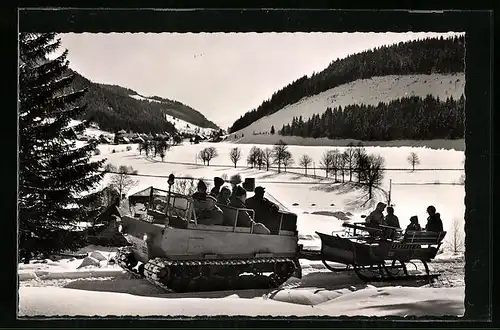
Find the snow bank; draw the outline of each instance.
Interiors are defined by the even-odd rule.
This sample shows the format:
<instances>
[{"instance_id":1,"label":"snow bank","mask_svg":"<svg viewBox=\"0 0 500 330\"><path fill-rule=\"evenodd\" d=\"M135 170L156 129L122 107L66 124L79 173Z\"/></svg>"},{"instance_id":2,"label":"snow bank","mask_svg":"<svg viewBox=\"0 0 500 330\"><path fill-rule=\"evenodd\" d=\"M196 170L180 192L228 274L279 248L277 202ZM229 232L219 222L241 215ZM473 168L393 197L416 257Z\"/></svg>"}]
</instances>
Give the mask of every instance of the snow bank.
<instances>
[{"instance_id":1,"label":"snow bank","mask_svg":"<svg viewBox=\"0 0 500 330\"><path fill-rule=\"evenodd\" d=\"M71 316L81 315L96 316L121 315L134 316L150 316L154 315L171 316L197 316L208 315L212 316L223 315L233 316L238 315L261 316L291 316L295 315L302 316L311 315L310 307L301 306L259 298L253 299L239 299L232 296L225 298L203 299L193 298L173 299L142 297L117 293L93 292L80 290L56 288L19 288L19 314L23 316L43 315L48 316L60 316L64 315ZM238 303L234 302L236 298Z\"/></svg>"},{"instance_id":2,"label":"snow bank","mask_svg":"<svg viewBox=\"0 0 500 330\"><path fill-rule=\"evenodd\" d=\"M252 316L354 316L362 315L369 316L401 316L414 315L423 316L464 315L464 287L445 289L421 288L368 288L353 292L347 290L328 291L313 289L308 290L286 291L273 296L280 301L258 297L251 299L238 298L234 294L224 298L163 298L143 297L120 293L96 292L59 288L45 288L27 287L19 289L19 316L75 316L79 315L96 316L124 315L131 316L237 316L241 315ZM300 305L290 302L307 303ZM316 304L311 306L308 302Z\"/></svg>"},{"instance_id":3,"label":"snow bank","mask_svg":"<svg viewBox=\"0 0 500 330\"><path fill-rule=\"evenodd\" d=\"M66 279L71 279L95 277L106 277L119 275L124 272L120 267L113 263L109 263L109 260L113 259L116 253L116 247L101 247L90 245L77 251L76 254L88 253L87 257L83 259L69 258L62 258L59 260L48 260L41 261L34 260L29 264L18 264L18 275L19 281L24 281L36 279L41 280Z\"/></svg>"},{"instance_id":4,"label":"snow bank","mask_svg":"<svg viewBox=\"0 0 500 330\"><path fill-rule=\"evenodd\" d=\"M371 288L360 290L320 304L316 306L323 310L339 315L354 316L358 315L375 316L462 316L465 310L464 304L465 294L464 287L446 288L423 288L401 287L387 287L383 288Z\"/></svg>"}]
</instances>

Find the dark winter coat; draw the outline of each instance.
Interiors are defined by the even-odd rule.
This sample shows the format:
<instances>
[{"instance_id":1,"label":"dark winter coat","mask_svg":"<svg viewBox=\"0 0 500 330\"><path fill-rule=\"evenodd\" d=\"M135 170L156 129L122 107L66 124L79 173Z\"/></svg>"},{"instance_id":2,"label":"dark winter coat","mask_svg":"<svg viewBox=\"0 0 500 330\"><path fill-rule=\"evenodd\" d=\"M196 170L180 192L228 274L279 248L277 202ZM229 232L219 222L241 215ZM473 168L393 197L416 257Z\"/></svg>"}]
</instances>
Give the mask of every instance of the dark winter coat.
<instances>
[{"instance_id":1,"label":"dark winter coat","mask_svg":"<svg viewBox=\"0 0 500 330\"><path fill-rule=\"evenodd\" d=\"M427 220L427 224L425 228L426 231L438 232L442 232L443 230L443 224L441 218L440 220L440 215L439 213L435 213L435 214L429 216Z\"/></svg>"},{"instance_id":2,"label":"dark winter coat","mask_svg":"<svg viewBox=\"0 0 500 330\"><path fill-rule=\"evenodd\" d=\"M211 190L210 195L216 198L217 198L220 192L220 187L216 187L218 186L214 187Z\"/></svg>"},{"instance_id":3,"label":"dark winter coat","mask_svg":"<svg viewBox=\"0 0 500 330\"><path fill-rule=\"evenodd\" d=\"M365 221L368 227L378 227L379 225L384 223L384 219L383 210L385 208L386 204L379 202L376 207L376 209L369 214L366 218Z\"/></svg>"},{"instance_id":4,"label":"dark winter coat","mask_svg":"<svg viewBox=\"0 0 500 330\"><path fill-rule=\"evenodd\" d=\"M194 207L197 218L199 224L214 225L221 225L223 222L223 214L221 209L216 206L216 199L212 196L208 195L203 192L196 192L192 195L194 202Z\"/></svg>"},{"instance_id":5,"label":"dark winter coat","mask_svg":"<svg viewBox=\"0 0 500 330\"><path fill-rule=\"evenodd\" d=\"M279 211L279 207L275 204L265 198L259 198L255 196L246 200L246 207L255 211L255 221L260 222L264 222L273 214Z\"/></svg>"},{"instance_id":6,"label":"dark winter coat","mask_svg":"<svg viewBox=\"0 0 500 330\"><path fill-rule=\"evenodd\" d=\"M246 211L239 211L238 214L237 222L237 226L242 227L251 227L253 222L254 222ZM239 198L232 196L230 199L229 206L237 208L247 208L244 202L242 202Z\"/></svg>"},{"instance_id":7,"label":"dark winter coat","mask_svg":"<svg viewBox=\"0 0 500 330\"><path fill-rule=\"evenodd\" d=\"M420 224L416 223L411 223L407 226L406 231L421 231L421 227Z\"/></svg>"},{"instance_id":8,"label":"dark winter coat","mask_svg":"<svg viewBox=\"0 0 500 330\"><path fill-rule=\"evenodd\" d=\"M398 217L393 214L388 214L385 218L385 225L393 227L400 228L399 220Z\"/></svg>"}]
</instances>

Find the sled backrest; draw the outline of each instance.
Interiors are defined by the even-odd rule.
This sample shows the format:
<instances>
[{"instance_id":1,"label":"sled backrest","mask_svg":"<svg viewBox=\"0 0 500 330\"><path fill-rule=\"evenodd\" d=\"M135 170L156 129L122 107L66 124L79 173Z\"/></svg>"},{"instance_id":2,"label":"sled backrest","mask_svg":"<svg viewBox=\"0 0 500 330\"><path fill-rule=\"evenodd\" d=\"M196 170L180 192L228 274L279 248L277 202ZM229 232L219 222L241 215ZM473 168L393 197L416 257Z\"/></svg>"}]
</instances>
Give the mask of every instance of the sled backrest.
<instances>
[{"instance_id":1,"label":"sled backrest","mask_svg":"<svg viewBox=\"0 0 500 330\"><path fill-rule=\"evenodd\" d=\"M223 212L224 220L224 224L229 226L240 227L243 220L245 222L254 221L254 217L255 215L253 210L251 209L239 208L227 205L217 204L217 205Z\"/></svg>"},{"instance_id":2,"label":"sled backrest","mask_svg":"<svg viewBox=\"0 0 500 330\"><path fill-rule=\"evenodd\" d=\"M446 231L440 232L418 231L407 231L404 235L401 243L407 244L418 245L441 245L442 242L446 234Z\"/></svg>"}]
</instances>

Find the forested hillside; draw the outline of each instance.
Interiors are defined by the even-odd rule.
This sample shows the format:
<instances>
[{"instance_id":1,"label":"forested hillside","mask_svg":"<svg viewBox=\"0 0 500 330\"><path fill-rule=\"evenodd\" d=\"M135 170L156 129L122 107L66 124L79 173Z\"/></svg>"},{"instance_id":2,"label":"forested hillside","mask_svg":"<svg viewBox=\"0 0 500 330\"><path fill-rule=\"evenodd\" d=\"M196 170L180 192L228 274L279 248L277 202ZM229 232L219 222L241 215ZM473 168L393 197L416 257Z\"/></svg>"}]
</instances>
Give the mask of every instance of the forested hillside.
<instances>
[{"instance_id":1,"label":"forested hillside","mask_svg":"<svg viewBox=\"0 0 500 330\"><path fill-rule=\"evenodd\" d=\"M450 97L444 101L429 95L425 98L417 97L407 97L376 105L353 104L343 107L328 108L321 116L316 114L305 120L301 117L294 117L291 123L283 126L278 133L285 136L296 136L317 138L326 137L332 139L353 139L367 141L386 141L406 139L416 140L441 139L459 139L464 138L465 99L463 95L458 101Z\"/></svg>"},{"instance_id":2,"label":"forested hillside","mask_svg":"<svg viewBox=\"0 0 500 330\"><path fill-rule=\"evenodd\" d=\"M84 118L74 118L77 119L91 119L99 124L100 128L107 131L114 132L121 129L130 130L137 132L175 132L174 126L165 119L165 114L184 120L201 127L217 128L217 125L207 119L199 112L179 102L169 100L157 97L151 98L161 102L152 102L145 100L136 100L129 95L136 95L136 91L118 86L94 83L73 71L75 78L71 87L76 90L87 88L88 92L85 95L83 100L86 104L88 109Z\"/></svg>"},{"instance_id":3,"label":"forested hillside","mask_svg":"<svg viewBox=\"0 0 500 330\"><path fill-rule=\"evenodd\" d=\"M395 44L351 55L345 58L333 61L326 69L310 77L304 76L288 85L282 89L274 93L270 99L265 101L257 108L247 113L236 120L230 129L232 133L248 126L260 118L273 114L287 105L292 104L305 97L314 95L344 84L360 79L366 79L377 76L439 73L444 74L460 72L464 72L465 66L465 41L464 36L449 38L432 38Z\"/></svg>"}]
</instances>

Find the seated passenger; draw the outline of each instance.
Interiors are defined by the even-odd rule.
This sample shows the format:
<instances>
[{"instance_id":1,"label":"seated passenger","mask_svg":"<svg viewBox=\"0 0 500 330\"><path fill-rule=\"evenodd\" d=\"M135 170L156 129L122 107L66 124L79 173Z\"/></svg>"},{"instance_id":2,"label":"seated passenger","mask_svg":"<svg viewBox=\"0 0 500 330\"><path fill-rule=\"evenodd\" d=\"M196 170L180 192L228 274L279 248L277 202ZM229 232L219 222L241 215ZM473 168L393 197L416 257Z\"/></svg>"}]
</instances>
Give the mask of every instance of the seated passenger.
<instances>
[{"instance_id":1,"label":"seated passenger","mask_svg":"<svg viewBox=\"0 0 500 330\"><path fill-rule=\"evenodd\" d=\"M216 200L214 197L207 194L207 187L205 183L201 180L200 180L197 187L197 191L192 195L194 203L194 208L196 215L198 224L211 225L222 225L223 221L223 213L221 209L216 206Z\"/></svg>"},{"instance_id":2,"label":"seated passenger","mask_svg":"<svg viewBox=\"0 0 500 330\"><path fill-rule=\"evenodd\" d=\"M271 216L279 211L279 207L275 204L264 197L265 188L259 186L255 188L255 196L251 197L246 200L246 207L255 211L255 221L260 222L266 223Z\"/></svg>"},{"instance_id":3,"label":"seated passenger","mask_svg":"<svg viewBox=\"0 0 500 330\"><path fill-rule=\"evenodd\" d=\"M407 226L406 231L406 232L413 231L421 231L421 227L418 221L418 217L416 216L412 216L410 219L410 224Z\"/></svg>"},{"instance_id":4,"label":"seated passenger","mask_svg":"<svg viewBox=\"0 0 500 330\"><path fill-rule=\"evenodd\" d=\"M237 187L239 187L239 183L240 184L243 182L241 176L238 174L236 174L232 176L231 175L230 182L232 189L232 194L231 196L232 198L235 192Z\"/></svg>"},{"instance_id":5,"label":"seated passenger","mask_svg":"<svg viewBox=\"0 0 500 330\"><path fill-rule=\"evenodd\" d=\"M380 227L378 226L384 223L384 217L383 212L387 204L380 202L377 205L375 210L373 211L366 217L365 222L367 227L376 228Z\"/></svg>"},{"instance_id":6,"label":"seated passenger","mask_svg":"<svg viewBox=\"0 0 500 330\"><path fill-rule=\"evenodd\" d=\"M245 211L239 211L237 219L237 223L236 223L238 227L253 227L253 232L257 234L270 234L270 230L261 223L257 223L253 221L249 214ZM237 208L247 208L245 203L246 199L246 192L241 186L237 186L233 192L233 194L230 200L229 206Z\"/></svg>"},{"instance_id":7,"label":"seated passenger","mask_svg":"<svg viewBox=\"0 0 500 330\"><path fill-rule=\"evenodd\" d=\"M427 208L427 212L429 215L425 229L427 231L438 232L442 232L443 230L443 224L439 213L436 213L436 208L432 205Z\"/></svg>"},{"instance_id":8,"label":"seated passenger","mask_svg":"<svg viewBox=\"0 0 500 330\"><path fill-rule=\"evenodd\" d=\"M211 190L210 195L216 198L218 197L221 188L224 183L224 181L223 179L219 177L215 177L214 180L214 186Z\"/></svg>"},{"instance_id":9,"label":"seated passenger","mask_svg":"<svg viewBox=\"0 0 500 330\"><path fill-rule=\"evenodd\" d=\"M228 205L230 200L231 194L232 194L230 189L226 187L222 187L219 194L218 193L217 202L218 204L227 205Z\"/></svg>"},{"instance_id":10,"label":"seated passenger","mask_svg":"<svg viewBox=\"0 0 500 330\"><path fill-rule=\"evenodd\" d=\"M393 207L389 206L388 208L387 206L387 215L384 220L384 224L387 226L398 228L400 228L399 220L398 217L394 215L394 211Z\"/></svg>"}]
</instances>

